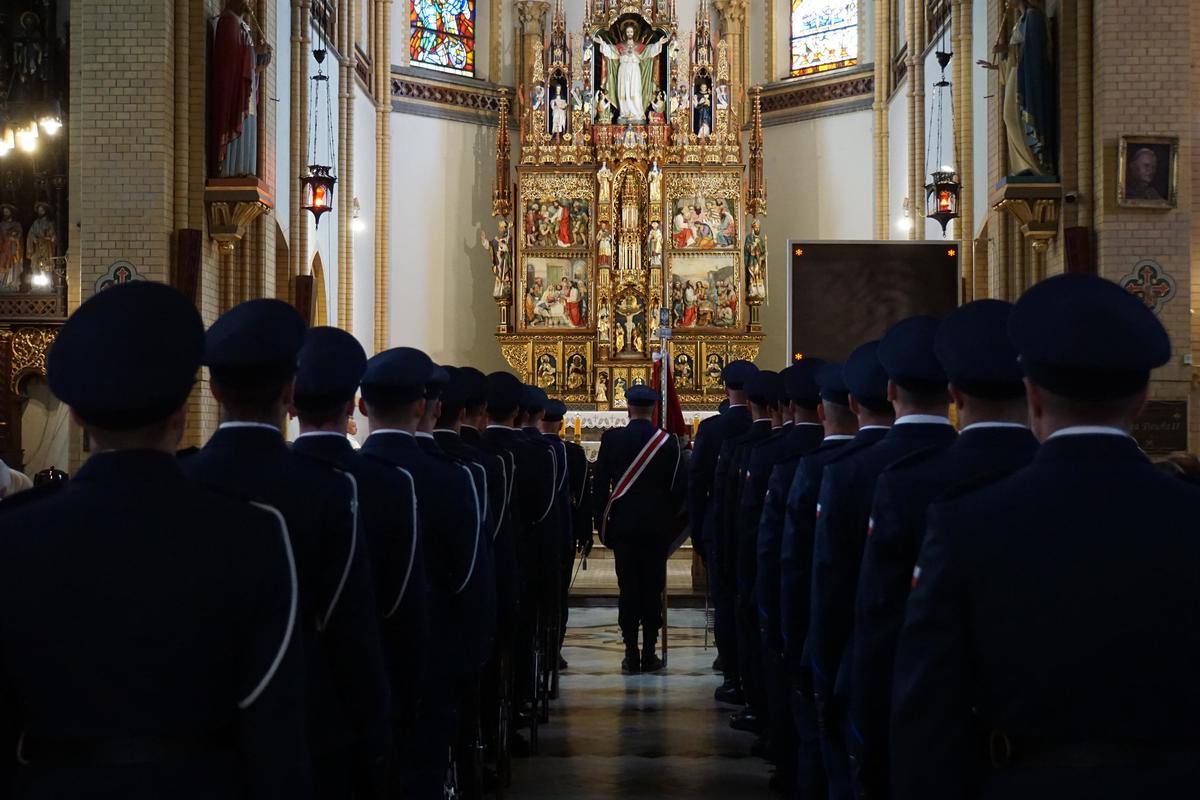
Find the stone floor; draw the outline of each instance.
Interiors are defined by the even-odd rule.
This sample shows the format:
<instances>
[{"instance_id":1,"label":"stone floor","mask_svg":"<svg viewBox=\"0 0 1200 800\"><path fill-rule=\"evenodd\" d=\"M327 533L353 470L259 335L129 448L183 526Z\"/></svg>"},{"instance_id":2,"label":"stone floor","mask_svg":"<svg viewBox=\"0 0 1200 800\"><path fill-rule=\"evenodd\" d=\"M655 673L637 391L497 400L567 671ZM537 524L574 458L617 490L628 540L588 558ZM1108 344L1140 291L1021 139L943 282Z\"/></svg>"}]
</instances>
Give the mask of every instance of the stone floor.
<instances>
[{"instance_id":1,"label":"stone floor","mask_svg":"<svg viewBox=\"0 0 1200 800\"><path fill-rule=\"evenodd\" d=\"M772 797L767 788L768 764L748 755L752 737L731 730L726 722L733 709L713 702L712 693L720 681L710 668L715 655L710 636L705 648L704 611L678 608L669 612L668 670L662 675L623 676L619 671L623 650L617 628L615 608L572 609L564 655L571 667L562 675L560 700L556 703L550 724L541 729L541 755L515 762L512 798L568 798L575 800L607 798L736 798L748 800Z\"/></svg>"}]
</instances>

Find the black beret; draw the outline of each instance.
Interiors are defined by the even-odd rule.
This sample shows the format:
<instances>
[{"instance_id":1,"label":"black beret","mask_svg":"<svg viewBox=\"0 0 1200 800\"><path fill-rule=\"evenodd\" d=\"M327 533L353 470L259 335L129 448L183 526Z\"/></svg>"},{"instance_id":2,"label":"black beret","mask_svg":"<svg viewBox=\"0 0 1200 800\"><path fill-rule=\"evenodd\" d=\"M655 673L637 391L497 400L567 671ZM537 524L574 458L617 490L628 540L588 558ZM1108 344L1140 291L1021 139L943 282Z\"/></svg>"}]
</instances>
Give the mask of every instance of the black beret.
<instances>
[{"instance_id":1,"label":"black beret","mask_svg":"<svg viewBox=\"0 0 1200 800\"><path fill-rule=\"evenodd\" d=\"M827 362L818 358L805 358L781 371L784 395L795 404L814 410L820 402L820 389L817 383L816 376L819 370Z\"/></svg>"},{"instance_id":2,"label":"black beret","mask_svg":"<svg viewBox=\"0 0 1200 800\"><path fill-rule=\"evenodd\" d=\"M520 406L525 413L536 413L544 410L548 398L545 392L537 386L529 385L524 385L521 397Z\"/></svg>"},{"instance_id":3,"label":"black beret","mask_svg":"<svg viewBox=\"0 0 1200 800\"><path fill-rule=\"evenodd\" d=\"M479 370L470 366L458 368L466 384L465 408L478 408L486 403L487 398L488 378Z\"/></svg>"},{"instance_id":4,"label":"black beret","mask_svg":"<svg viewBox=\"0 0 1200 800\"><path fill-rule=\"evenodd\" d=\"M654 406L659 399L659 393L647 386L643 385L636 385L629 388L625 391L625 397L627 404L631 406L644 407Z\"/></svg>"},{"instance_id":5,"label":"black beret","mask_svg":"<svg viewBox=\"0 0 1200 800\"><path fill-rule=\"evenodd\" d=\"M549 399L545 406L545 411L543 419L548 422L562 421L567 411L567 407L562 401L555 399Z\"/></svg>"},{"instance_id":6,"label":"black beret","mask_svg":"<svg viewBox=\"0 0 1200 800\"><path fill-rule=\"evenodd\" d=\"M322 326L309 329L304 337L304 344L299 354L296 376L295 393L298 397L325 397L337 399L351 399L356 393L367 363L365 351L353 335L335 327Z\"/></svg>"},{"instance_id":7,"label":"black beret","mask_svg":"<svg viewBox=\"0 0 1200 800\"><path fill-rule=\"evenodd\" d=\"M924 393L945 392L947 381L945 372L936 355L935 340L940 323L936 318L928 316L913 316L896 323L885 334L878 346L878 358L891 381L906 390Z\"/></svg>"},{"instance_id":8,"label":"black beret","mask_svg":"<svg viewBox=\"0 0 1200 800\"><path fill-rule=\"evenodd\" d=\"M843 378L849 394L861 405L872 411L882 412L890 408L887 393L888 376L878 357L879 341L873 341L861 345L852 352L843 367Z\"/></svg>"},{"instance_id":9,"label":"black beret","mask_svg":"<svg viewBox=\"0 0 1200 800\"><path fill-rule=\"evenodd\" d=\"M749 378L745 387L750 400L756 404L773 406L779 403L781 391L781 381L779 373L771 370L760 370Z\"/></svg>"},{"instance_id":10,"label":"black beret","mask_svg":"<svg viewBox=\"0 0 1200 800\"><path fill-rule=\"evenodd\" d=\"M431 371L425 385L425 397L428 399L439 399L450 380L450 375L446 368L433 364Z\"/></svg>"},{"instance_id":11,"label":"black beret","mask_svg":"<svg viewBox=\"0 0 1200 800\"><path fill-rule=\"evenodd\" d=\"M409 347L398 347L382 351L369 359L361 382L365 392L371 389L387 390L388 394L398 401L416 400L424 395L426 382L430 380L435 366L429 356L417 349Z\"/></svg>"},{"instance_id":12,"label":"black beret","mask_svg":"<svg viewBox=\"0 0 1200 800\"><path fill-rule=\"evenodd\" d=\"M492 373L487 376L487 409L498 416L506 416L519 408L524 390L523 384L511 373L501 371Z\"/></svg>"},{"instance_id":13,"label":"black beret","mask_svg":"<svg viewBox=\"0 0 1200 800\"><path fill-rule=\"evenodd\" d=\"M160 422L186 403L203 356L205 336L202 321L194 305L183 294L165 284L141 281L106 289L83 303L63 325L47 357L47 377L52 392L84 421L102 428L124 430Z\"/></svg>"},{"instance_id":14,"label":"black beret","mask_svg":"<svg viewBox=\"0 0 1200 800\"><path fill-rule=\"evenodd\" d=\"M968 395L988 399L1011 399L1024 395L1023 376L1016 349L1008 335L1008 324L1013 307L1011 303L993 299L985 299L968 303L952 312L942 323L936 337L936 351L951 384Z\"/></svg>"},{"instance_id":15,"label":"black beret","mask_svg":"<svg viewBox=\"0 0 1200 800\"><path fill-rule=\"evenodd\" d=\"M1087 400L1113 399L1134 394L1147 385L1151 370L1167 363L1172 355L1169 337L1161 322L1142 302L1116 284L1093 275L1070 274L1053 277L1030 288L1015 304L1009 322L1009 333L1017 349L1026 375L1034 382L1052 392L1071 398Z\"/></svg>"},{"instance_id":16,"label":"black beret","mask_svg":"<svg viewBox=\"0 0 1200 800\"><path fill-rule=\"evenodd\" d=\"M207 331L204 362L215 374L231 377L235 374L280 375L286 377L294 375L298 355L303 345L306 326L303 319L293 306L281 300L261 298L241 303L219 317Z\"/></svg>"},{"instance_id":17,"label":"black beret","mask_svg":"<svg viewBox=\"0 0 1200 800\"><path fill-rule=\"evenodd\" d=\"M757 368L752 362L745 360L736 360L729 363L722 371L722 380L727 389L742 390L750 376L756 372Z\"/></svg>"},{"instance_id":18,"label":"black beret","mask_svg":"<svg viewBox=\"0 0 1200 800\"><path fill-rule=\"evenodd\" d=\"M844 364L840 362L823 364L817 371L815 377L819 390L821 400L845 406L849 406L849 393L844 376Z\"/></svg>"},{"instance_id":19,"label":"black beret","mask_svg":"<svg viewBox=\"0 0 1200 800\"><path fill-rule=\"evenodd\" d=\"M441 391L442 413L454 413L463 409L466 405L468 381L462 370L453 366L445 365L438 368L447 375L447 381Z\"/></svg>"}]
</instances>

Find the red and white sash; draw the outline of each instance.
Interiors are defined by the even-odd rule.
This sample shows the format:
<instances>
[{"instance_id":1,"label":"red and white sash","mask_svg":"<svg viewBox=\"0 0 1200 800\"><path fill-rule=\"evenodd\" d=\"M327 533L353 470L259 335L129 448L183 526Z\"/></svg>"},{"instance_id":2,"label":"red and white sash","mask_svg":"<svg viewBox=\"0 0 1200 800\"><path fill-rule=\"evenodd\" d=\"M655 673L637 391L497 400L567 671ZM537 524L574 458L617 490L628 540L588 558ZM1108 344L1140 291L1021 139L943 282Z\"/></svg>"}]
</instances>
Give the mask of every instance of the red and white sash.
<instances>
[{"instance_id":1,"label":"red and white sash","mask_svg":"<svg viewBox=\"0 0 1200 800\"><path fill-rule=\"evenodd\" d=\"M606 534L607 524L614 503L627 493L654 457L667 442L670 438L670 434L659 428L647 442L618 481L616 486L606 506L600 533L601 542L607 546Z\"/></svg>"}]
</instances>

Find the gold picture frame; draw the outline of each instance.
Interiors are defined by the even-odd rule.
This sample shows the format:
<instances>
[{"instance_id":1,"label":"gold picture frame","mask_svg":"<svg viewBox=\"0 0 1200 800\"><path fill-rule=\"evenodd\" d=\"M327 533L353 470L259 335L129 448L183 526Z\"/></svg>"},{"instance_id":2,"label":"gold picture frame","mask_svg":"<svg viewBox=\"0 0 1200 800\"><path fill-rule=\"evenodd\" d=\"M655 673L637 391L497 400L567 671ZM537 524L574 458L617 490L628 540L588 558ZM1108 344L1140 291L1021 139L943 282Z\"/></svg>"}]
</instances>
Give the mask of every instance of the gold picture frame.
<instances>
[{"instance_id":1,"label":"gold picture frame","mask_svg":"<svg viewBox=\"0 0 1200 800\"><path fill-rule=\"evenodd\" d=\"M1117 206L1168 210L1177 207L1179 155L1179 137L1121 136L1118 143ZM1164 158L1168 161L1166 165L1162 163Z\"/></svg>"}]
</instances>

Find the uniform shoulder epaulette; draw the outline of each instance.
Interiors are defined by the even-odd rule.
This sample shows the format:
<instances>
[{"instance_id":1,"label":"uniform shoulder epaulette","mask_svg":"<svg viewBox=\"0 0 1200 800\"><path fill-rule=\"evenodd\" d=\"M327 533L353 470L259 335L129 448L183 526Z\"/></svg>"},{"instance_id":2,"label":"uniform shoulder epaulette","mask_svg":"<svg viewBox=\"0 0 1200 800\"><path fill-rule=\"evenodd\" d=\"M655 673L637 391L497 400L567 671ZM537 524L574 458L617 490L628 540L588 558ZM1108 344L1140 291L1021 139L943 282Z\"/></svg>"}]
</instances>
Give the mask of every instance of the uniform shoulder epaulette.
<instances>
[{"instance_id":1,"label":"uniform shoulder epaulette","mask_svg":"<svg viewBox=\"0 0 1200 800\"><path fill-rule=\"evenodd\" d=\"M56 494L68 485L69 481L51 481L38 486L27 489L0 501L0 513L16 510Z\"/></svg>"},{"instance_id":2,"label":"uniform shoulder epaulette","mask_svg":"<svg viewBox=\"0 0 1200 800\"><path fill-rule=\"evenodd\" d=\"M948 488L934 499L933 503L942 503L954 500L983 489L1002 481L1014 474L1017 470L1009 469L996 469L969 479L958 482Z\"/></svg>"}]
</instances>

